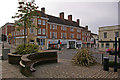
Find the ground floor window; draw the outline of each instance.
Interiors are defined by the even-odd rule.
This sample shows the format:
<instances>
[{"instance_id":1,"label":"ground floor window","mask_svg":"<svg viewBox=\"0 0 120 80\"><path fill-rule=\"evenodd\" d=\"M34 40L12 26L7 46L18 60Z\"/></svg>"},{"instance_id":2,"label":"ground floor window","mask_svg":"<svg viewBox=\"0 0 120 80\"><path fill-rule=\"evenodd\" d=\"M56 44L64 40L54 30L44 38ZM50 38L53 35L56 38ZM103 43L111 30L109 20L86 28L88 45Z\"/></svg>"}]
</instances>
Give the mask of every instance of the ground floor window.
<instances>
[{"instance_id":1,"label":"ground floor window","mask_svg":"<svg viewBox=\"0 0 120 80\"><path fill-rule=\"evenodd\" d=\"M101 43L101 48L104 48L104 43Z\"/></svg>"},{"instance_id":2,"label":"ground floor window","mask_svg":"<svg viewBox=\"0 0 120 80\"><path fill-rule=\"evenodd\" d=\"M38 45L45 45L45 39L41 39L37 38Z\"/></svg>"},{"instance_id":3,"label":"ground floor window","mask_svg":"<svg viewBox=\"0 0 120 80\"><path fill-rule=\"evenodd\" d=\"M49 44L48 48L49 46L49 49L58 49L58 44Z\"/></svg>"},{"instance_id":4,"label":"ground floor window","mask_svg":"<svg viewBox=\"0 0 120 80\"><path fill-rule=\"evenodd\" d=\"M77 48L81 48L81 44L77 44L76 46Z\"/></svg>"},{"instance_id":5,"label":"ground floor window","mask_svg":"<svg viewBox=\"0 0 120 80\"><path fill-rule=\"evenodd\" d=\"M109 43L106 43L106 48L109 48Z\"/></svg>"}]
</instances>

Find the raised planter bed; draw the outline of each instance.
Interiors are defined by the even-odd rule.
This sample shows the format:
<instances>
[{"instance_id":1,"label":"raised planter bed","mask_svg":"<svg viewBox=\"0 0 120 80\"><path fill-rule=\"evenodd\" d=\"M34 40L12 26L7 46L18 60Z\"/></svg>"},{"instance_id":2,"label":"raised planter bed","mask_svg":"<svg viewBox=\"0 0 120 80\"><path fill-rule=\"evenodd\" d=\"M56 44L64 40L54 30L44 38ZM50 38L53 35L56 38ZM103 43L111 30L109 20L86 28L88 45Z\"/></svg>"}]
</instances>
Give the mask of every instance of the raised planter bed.
<instances>
[{"instance_id":1,"label":"raised planter bed","mask_svg":"<svg viewBox=\"0 0 120 80\"><path fill-rule=\"evenodd\" d=\"M51 51L47 50L49 51L38 52L40 53L35 53L24 55L21 57L20 66L20 71L23 75L27 76L31 76L32 75L32 71L33 73L36 69L35 70L34 65L38 64L51 63L57 63L57 51L55 51L49 50Z\"/></svg>"},{"instance_id":2,"label":"raised planter bed","mask_svg":"<svg viewBox=\"0 0 120 80\"><path fill-rule=\"evenodd\" d=\"M8 53L8 62L11 64L19 64L19 63L21 59L22 55L16 53L16 52L14 53Z\"/></svg>"}]
</instances>

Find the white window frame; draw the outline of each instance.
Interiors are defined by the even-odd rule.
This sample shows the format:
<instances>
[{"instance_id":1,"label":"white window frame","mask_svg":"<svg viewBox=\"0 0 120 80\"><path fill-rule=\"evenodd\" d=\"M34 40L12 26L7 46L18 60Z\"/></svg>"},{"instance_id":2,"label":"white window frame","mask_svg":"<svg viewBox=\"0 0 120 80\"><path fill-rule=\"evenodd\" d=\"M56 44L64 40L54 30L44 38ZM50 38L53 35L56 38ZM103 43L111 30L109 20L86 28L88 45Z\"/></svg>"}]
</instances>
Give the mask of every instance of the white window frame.
<instances>
[{"instance_id":1,"label":"white window frame","mask_svg":"<svg viewBox=\"0 0 120 80\"><path fill-rule=\"evenodd\" d=\"M30 33L35 33L34 32L34 29L32 28L30 28ZM26 32L27 34L27 29ZM32 31L33 29L33 32Z\"/></svg>"},{"instance_id":2,"label":"white window frame","mask_svg":"<svg viewBox=\"0 0 120 80\"><path fill-rule=\"evenodd\" d=\"M80 29L77 29L77 32L80 32Z\"/></svg>"},{"instance_id":3,"label":"white window frame","mask_svg":"<svg viewBox=\"0 0 120 80\"><path fill-rule=\"evenodd\" d=\"M52 32L50 32L50 38L52 38Z\"/></svg>"},{"instance_id":4,"label":"white window frame","mask_svg":"<svg viewBox=\"0 0 120 80\"><path fill-rule=\"evenodd\" d=\"M73 32L74 30L73 26L70 30L71 31Z\"/></svg>"},{"instance_id":5,"label":"white window frame","mask_svg":"<svg viewBox=\"0 0 120 80\"><path fill-rule=\"evenodd\" d=\"M38 34L41 34L41 28L38 29Z\"/></svg>"},{"instance_id":6,"label":"white window frame","mask_svg":"<svg viewBox=\"0 0 120 80\"><path fill-rule=\"evenodd\" d=\"M55 36L57 39L57 33L56 31Z\"/></svg>"},{"instance_id":7,"label":"white window frame","mask_svg":"<svg viewBox=\"0 0 120 80\"><path fill-rule=\"evenodd\" d=\"M45 29L42 29L42 34L45 35Z\"/></svg>"},{"instance_id":8,"label":"white window frame","mask_svg":"<svg viewBox=\"0 0 120 80\"><path fill-rule=\"evenodd\" d=\"M38 24L42 25L41 24L41 21L42 23L41 19L38 19Z\"/></svg>"},{"instance_id":9,"label":"white window frame","mask_svg":"<svg viewBox=\"0 0 120 80\"><path fill-rule=\"evenodd\" d=\"M52 24L50 24L50 29L52 29Z\"/></svg>"},{"instance_id":10,"label":"white window frame","mask_svg":"<svg viewBox=\"0 0 120 80\"><path fill-rule=\"evenodd\" d=\"M45 25L46 25L46 24L45 20L42 20L42 24Z\"/></svg>"}]
</instances>

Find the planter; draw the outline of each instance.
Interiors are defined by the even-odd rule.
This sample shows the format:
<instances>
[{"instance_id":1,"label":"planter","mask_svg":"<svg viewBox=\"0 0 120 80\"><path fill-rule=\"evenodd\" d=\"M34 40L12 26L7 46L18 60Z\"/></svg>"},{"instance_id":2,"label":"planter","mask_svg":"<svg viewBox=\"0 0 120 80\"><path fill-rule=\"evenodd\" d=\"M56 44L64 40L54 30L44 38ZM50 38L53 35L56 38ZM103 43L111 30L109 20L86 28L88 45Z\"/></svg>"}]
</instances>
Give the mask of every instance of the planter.
<instances>
[{"instance_id":1,"label":"planter","mask_svg":"<svg viewBox=\"0 0 120 80\"><path fill-rule=\"evenodd\" d=\"M109 52L108 51L109 55L115 55L115 53L110 51Z\"/></svg>"},{"instance_id":2,"label":"planter","mask_svg":"<svg viewBox=\"0 0 120 80\"><path fill-rule=\"evenodd\" d=\"M21 59L22 55L15 53L8 53L8 62L11 64L19 64L19 63Z\"/></svg>"}]
</instances>

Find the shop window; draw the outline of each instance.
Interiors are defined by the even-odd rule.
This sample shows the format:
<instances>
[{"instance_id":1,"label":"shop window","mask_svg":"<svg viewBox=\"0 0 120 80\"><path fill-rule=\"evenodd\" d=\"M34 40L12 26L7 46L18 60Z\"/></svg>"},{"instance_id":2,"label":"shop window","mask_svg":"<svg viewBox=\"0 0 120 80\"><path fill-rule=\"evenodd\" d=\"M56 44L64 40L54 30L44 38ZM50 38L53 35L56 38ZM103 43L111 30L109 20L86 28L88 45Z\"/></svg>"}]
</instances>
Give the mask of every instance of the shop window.
<instances>
[{"instance_id":1,"label":"shop window","mask_svg":"<svg viewBox=\"0 0 120 80\"><path fill-rule=\"evenodd\" d=\"M104 48L104 43L101 43L101 48Z\"/></svg>"},{"instance_id":2,"label":"shop window","mask_svg":"<svg viewBox=\"0 0 120 80\"><path fill-rule=\"evenodd\" d=\"M109 43L106 43L106 48L109 48Z\"/></svg>"}]
</instances>

